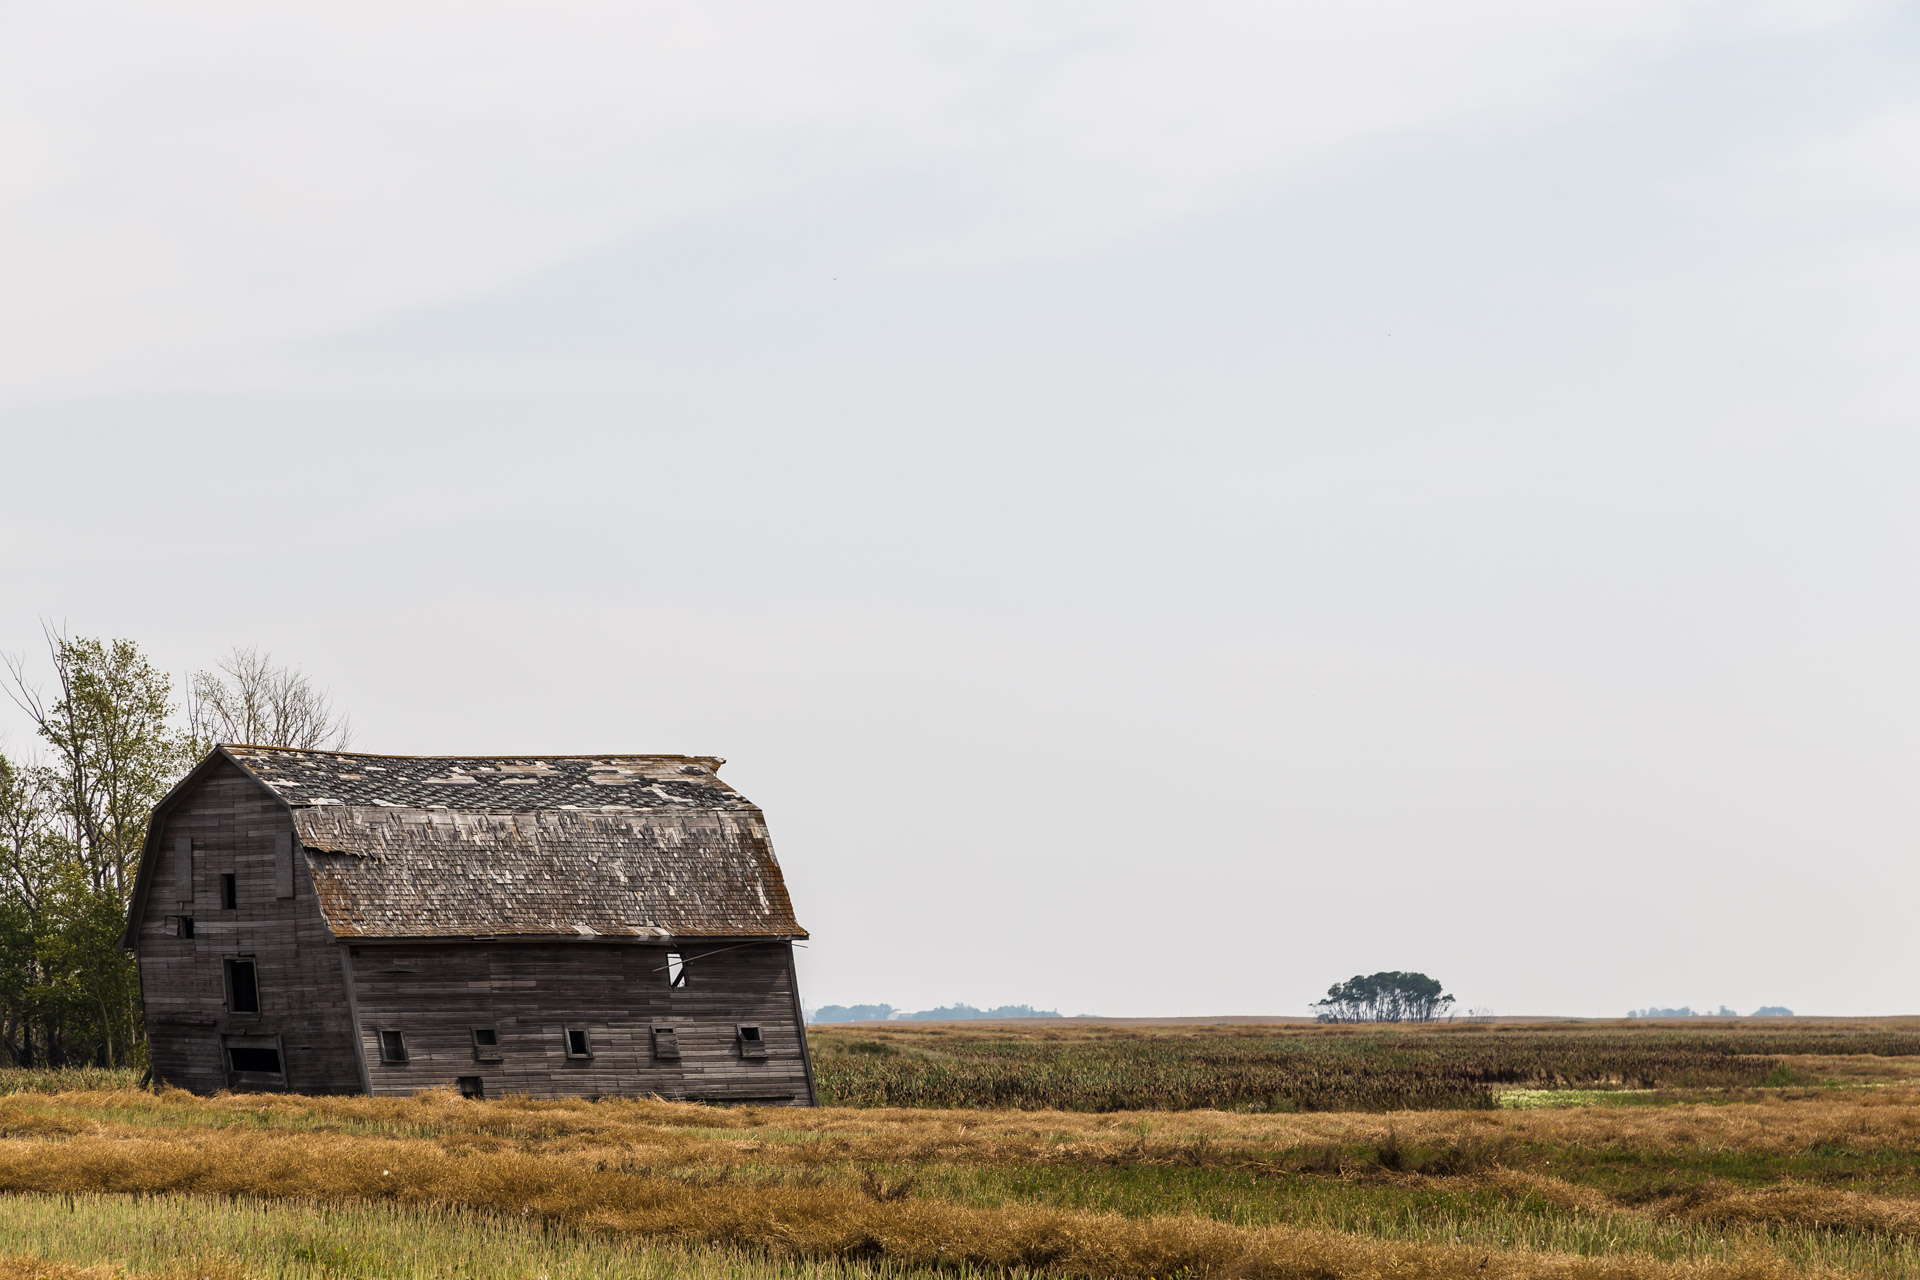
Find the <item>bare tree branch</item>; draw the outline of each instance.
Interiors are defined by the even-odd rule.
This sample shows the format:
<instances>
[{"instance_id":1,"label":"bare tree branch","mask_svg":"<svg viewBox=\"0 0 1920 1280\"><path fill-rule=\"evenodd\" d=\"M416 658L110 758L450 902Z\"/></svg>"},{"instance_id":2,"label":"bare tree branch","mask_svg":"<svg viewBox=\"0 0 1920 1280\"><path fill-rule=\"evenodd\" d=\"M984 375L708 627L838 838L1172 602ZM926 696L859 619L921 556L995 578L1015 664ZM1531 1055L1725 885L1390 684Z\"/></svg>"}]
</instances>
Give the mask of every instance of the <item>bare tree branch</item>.
<instances>
[{"instance_id":1,"label":"bare tree branch","mask_svg":"<svg viewBox=\"0 0 1920 1280\"><path fill-rule=\"evenodd\" d=\"M315 686L298 668L274 667L271 655L252 648L236 648L217 664L218 672L196 672L188 683L189 735L202 751L217 743L341 750L351 742L350 719L334 710L328 694Z\"/></svg>"}]
</instances>

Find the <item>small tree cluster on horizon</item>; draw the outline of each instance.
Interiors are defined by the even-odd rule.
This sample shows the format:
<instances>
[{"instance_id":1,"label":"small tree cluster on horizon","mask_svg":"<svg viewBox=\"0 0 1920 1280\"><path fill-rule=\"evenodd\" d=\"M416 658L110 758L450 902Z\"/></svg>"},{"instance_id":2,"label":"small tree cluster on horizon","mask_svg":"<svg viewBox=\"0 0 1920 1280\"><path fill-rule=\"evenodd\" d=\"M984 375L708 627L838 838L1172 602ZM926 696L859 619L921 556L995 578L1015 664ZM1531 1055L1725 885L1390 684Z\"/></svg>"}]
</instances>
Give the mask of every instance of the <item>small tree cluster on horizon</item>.
<instances>
[{"instance_id":1,"label":"small tree cluster on horizon","mask_svg":"<svg viewBox=\"0 0 1920 1280\"><path fill-rule=\"evenodd\" d=\"M1326 998L1313 1004L1319 1020L1327 1022L1429 1022L1445 1013L1454 1003L1454 997L1443 992L1443 983L1420 972L1383 971L1370 975L1359 975L1329 988Z\"/></svg>"},{"instance_id":2,"label":"small tree cluster on horizon","mask_svg":"<svg viewBox=\"0 0 1920 1280\"><path fill-rule=\"evenodd\" d=\"M299 671L274 667L268 654L237 648L212 671L190 676L186 723L177 723L171 681L129 641L71 637L48 629L45 636L53 681L44 688L33 679L24 657L6 656L6 692L32 722L43 755L19 761L0 753L0 1065L127 1065L145 1059L144 1028L135 963L119 946L152 808L190 766L218 741L295 746L345 745L347 724Z\"/></svg>"}]
</instances>

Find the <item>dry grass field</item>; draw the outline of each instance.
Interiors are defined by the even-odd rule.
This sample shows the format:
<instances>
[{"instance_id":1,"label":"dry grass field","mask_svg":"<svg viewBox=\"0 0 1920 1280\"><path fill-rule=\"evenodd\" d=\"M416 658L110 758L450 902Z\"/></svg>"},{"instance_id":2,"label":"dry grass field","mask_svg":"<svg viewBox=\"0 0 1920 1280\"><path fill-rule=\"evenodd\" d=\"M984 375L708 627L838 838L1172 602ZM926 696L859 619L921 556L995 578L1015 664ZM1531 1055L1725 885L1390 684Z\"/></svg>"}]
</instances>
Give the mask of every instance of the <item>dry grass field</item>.
<instances>
[{"instance_id":1,"label":"dry grass field","mask_svg":"<svg viewBox=\"0 0 1920 1280\"><path fill-rule=\"evenodd\" d=\"M858 1080L868 1060L957 1079L1006 1079L969 1063L1040 1062L1034 1096L1006 1107L711 1108L646 1100L473 1102L439 1092L404 1100L155 1094L106 1077L15 1076L0 1104L0 1277L21 1276L712 1277L716 1280L992 1275L1515 1278L1920 1276L1920 1024L1761 1028L1555 1027L1445 1031L852 1028L815 1034L823 1082ZM1312 1094L1241 1095L1240 1110L1199 1108L1139 1065L1196 1058L1261 1081L1260 1046L1283 1040L1277 1056L1345 1089L1365 1058L1405 1075L1454 1051L1450 1074L1507 1072L1460 1105L1388 1110L1322 1110ZM1118 1080L1155 1088L1185 1108L1097 1110ZM1091 1084L1061 1085L1059 1063L1080 1059ZM1080 1110L1031 1106L1050 1090ZM1698 1057L1734 1060L1709 1073Z\"/></svg>"}]
</instances>

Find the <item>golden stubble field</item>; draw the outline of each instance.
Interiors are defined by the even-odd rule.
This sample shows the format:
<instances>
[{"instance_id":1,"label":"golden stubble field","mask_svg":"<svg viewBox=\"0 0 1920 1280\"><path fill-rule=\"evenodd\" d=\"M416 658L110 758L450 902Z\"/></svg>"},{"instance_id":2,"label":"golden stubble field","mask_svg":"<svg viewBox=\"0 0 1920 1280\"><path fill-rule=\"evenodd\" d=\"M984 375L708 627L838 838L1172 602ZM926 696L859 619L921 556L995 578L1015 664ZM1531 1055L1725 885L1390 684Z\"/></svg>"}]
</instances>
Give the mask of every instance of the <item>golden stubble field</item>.
<instances>
[{"instance_id":1,"label":"golden stubble field","mask_svg":"<svg viewBox=\"0 0 1920 1280\"><path fill-rule=\"evenodd\" d=\"M1725 1086L1578 1082L1506 1090L1500 1106L1407 1111L1078 1111L971 1108L711 1108L646 1100L473 1102L435 1091L405 1100L247 1095L207 1099L124 1087L15 1092L0 1098L0 1249L19 1276L98 1266L166 1276L865 1276L937 1271L1117 1276L1382 1277L1920 1276L1920 1055L1769 1053L1766 1077L1794 1084ZM961 1040L904 1030L895 1052L999 1056L1024 1052L986 1027ZM849 1029L815 1037L823 1059L853 1053L891 1030ZM1180 1032L1146 1046L1155 1055L1210 1054L1219 1035ZM1378 1033L1348 1050L1392 1055L1394 1032Z\"/></svg>"}]
</instances>

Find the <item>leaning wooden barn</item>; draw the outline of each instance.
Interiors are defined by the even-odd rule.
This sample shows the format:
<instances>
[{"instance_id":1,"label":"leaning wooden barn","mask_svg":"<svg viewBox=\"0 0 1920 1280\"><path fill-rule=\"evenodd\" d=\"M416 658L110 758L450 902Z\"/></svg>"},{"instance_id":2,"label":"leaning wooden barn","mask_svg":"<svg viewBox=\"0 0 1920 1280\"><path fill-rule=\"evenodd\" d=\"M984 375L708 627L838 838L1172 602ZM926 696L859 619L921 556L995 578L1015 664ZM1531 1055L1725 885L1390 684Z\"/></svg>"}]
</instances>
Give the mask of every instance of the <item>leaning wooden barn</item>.
<instances>
[{"instance_id":1,"label":"leaning wooden barn","mask_svg":"<svg viewBox=\"0 0 1920 1280\"><path fill-rule=\"evenodd\" d=\"M688 756L409 757L217 746L154 810L123 943L137 954L154 1076L195 1092L254 1089L392 1095L445 1085L470 1095L657 1095L670 1099L811 1104L815 1101L791 947L802 937L760 810L717 777L720 759Z\"/></svg>"}]
</instances>

